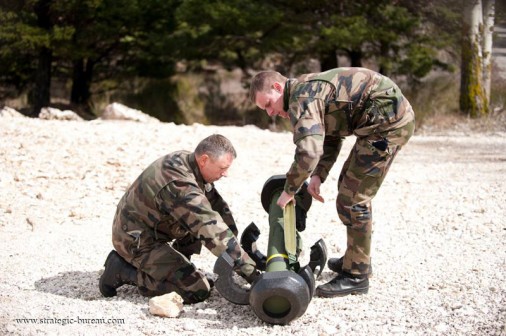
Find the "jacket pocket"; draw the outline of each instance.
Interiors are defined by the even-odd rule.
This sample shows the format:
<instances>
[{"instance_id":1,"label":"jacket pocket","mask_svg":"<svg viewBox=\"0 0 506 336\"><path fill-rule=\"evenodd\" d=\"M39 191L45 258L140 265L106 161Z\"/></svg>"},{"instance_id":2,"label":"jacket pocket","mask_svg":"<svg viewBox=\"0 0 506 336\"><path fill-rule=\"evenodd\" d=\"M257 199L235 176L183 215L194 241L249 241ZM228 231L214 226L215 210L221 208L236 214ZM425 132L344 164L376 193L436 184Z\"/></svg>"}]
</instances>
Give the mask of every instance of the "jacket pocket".
<instances>
[{"instance_id":1,"label":"jacket pocket","mask_svg":"<svg viewBox=\"0 0 506 336\"><path fill-rule=\"evenodd\" d=\"M394 87L390 87L390 88L376 92L372 93L370 97L371 105L367 112L369 121L369 124L375 124L392 123L398 120L399 118L398 114L399 106L402 101L403 97L400 92L400 89Z\"/></svg>"}]
</instances>

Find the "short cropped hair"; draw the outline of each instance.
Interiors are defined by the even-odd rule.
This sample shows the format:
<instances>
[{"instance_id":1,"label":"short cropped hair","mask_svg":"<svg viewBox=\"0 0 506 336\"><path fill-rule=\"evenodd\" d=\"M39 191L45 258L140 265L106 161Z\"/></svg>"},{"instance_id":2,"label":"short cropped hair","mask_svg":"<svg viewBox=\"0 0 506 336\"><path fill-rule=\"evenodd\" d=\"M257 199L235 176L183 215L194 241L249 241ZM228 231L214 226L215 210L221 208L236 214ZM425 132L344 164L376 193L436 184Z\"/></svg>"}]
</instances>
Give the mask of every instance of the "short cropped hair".
<instances>
[{"instance_id":1,"label":"short cropped hair","mask_svg":"<svg viewBox=\"0 0 506 336\"><path fill-rule=\"evenodd\" d=\"M220 158L223 154L228 154L232 155L234 159L237 157L237 153L230 140L224 136L219 134L213 134L200 141L195 150L195 155L200 156L206 154L214 160Z\"/></svg>"},{"instance_id":2,"label":"short cropped hair","mask_svg":"<svg viewBox=\"0 0 506 336\"><path fill-rule=\"evenodd\" d=\"M274 71L263 71L256 74L253 78L251 82L250 88L249 95L251 102L256 103L256 96L258 92L264 92L269 90L275 82L279 82L283 83L286 82L287 78L278 72Z\"/></svg>"}]
</instances>

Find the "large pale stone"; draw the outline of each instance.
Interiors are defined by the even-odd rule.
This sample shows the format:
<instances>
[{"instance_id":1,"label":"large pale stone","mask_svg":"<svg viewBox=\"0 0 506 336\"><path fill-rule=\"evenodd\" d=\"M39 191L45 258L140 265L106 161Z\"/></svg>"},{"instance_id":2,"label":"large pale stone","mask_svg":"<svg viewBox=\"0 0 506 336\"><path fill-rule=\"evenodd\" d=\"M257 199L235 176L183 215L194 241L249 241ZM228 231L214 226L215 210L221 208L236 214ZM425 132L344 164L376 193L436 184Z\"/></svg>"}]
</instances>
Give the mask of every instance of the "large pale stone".
<instances>
[{"instance_id":1,"label":"large pale stone","mask_svg":"<svg viewBox=\"0 0 506 336\"><path fill-rule=\"evenodd\" d=\"M5 106L1 109L0 110L0 117L9 118L24 118L25 116L19 112L14 109L7 106Z\"/></svg>"},{"instance_id":2,"label":"large pale stone","mask_svg":"<svg viewBox=\"0 0 506 336\"><path fill-rule=\"evenodd\" d=\"M78 114L73 111L69 110L63 110L63 111L56 108L48 107L44 107L46 108L42 108L40 114L39 112L39 117L40 119L51 120L83 120Z\"/></svg>"},{"instance_id":3,"label":"large pale stone","mask_svg":"<svg viewBox=\"0 0 506 336\"><path fill-rule=\"evenodd\" d=\"M171 293L151 298L149 301L149 312L154 315L165 317L178 317L183 309L183 300L180 295L174 292Z\"/></svg>"},{"instance_id":4,"label":"large pale stone","mask_svg":"<svg viewBox=\"0 0 506 336\"><path fill-rule=\"evenodd\" d=\"M107 120L130 120L140 122L159 122L159 120L146 114L139 110L133 109L116 102L111 104L107 105L103 113L100 118Z\"/></svg>"}]
</instances>

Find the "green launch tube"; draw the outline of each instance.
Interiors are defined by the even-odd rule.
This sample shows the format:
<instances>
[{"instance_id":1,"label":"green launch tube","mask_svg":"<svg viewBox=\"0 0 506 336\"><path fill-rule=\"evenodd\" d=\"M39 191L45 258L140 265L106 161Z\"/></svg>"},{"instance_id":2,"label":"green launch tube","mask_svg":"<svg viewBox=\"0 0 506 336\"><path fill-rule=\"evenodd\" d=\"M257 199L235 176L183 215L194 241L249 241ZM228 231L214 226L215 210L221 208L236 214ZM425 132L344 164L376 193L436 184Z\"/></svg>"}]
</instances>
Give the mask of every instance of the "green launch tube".
<instances>
[{"instance_id":1,"label":"green launch tube","mask_svg":"<svg viewBox=\"0 0 506 336\"><path fill-rule=\"evenodd\" d=\"M255 262L258 269L265 272L259 274L249 289L237 285L234 280L234 262L226 252L220 256L215 264L214 271L218 276L215 286L222 296L231 302L238 304L249 304L257 316L266 323L286 325L304 314L312 298L315 288L315 272L317 268L319 276L327 260L326 246L321 239L311 247L310 261L308 265L301 267L298 260L299 253L302 249L302 241L298 232L305 229L307 212L311 206L312 198L307 190L306 182L295 196L295 203L290 203L283 209L277 205L277 200L283 191L286 179L285 175L275 175L267 180L262 190L261 197L262 206L269 215L269 238L267 255L262 254L256 247L256 242L260 234L258 227L253 222L245 229L241 237L241 245Z\"/></svg>"},{"instance_id":2,"label":"green launch tube","mask_svg":"<svg viewBox=\"0 0 506 336\"><path fill-rule=\"evenodd\" d=\"M289 261L285 246L283 218L283 209L276 204L278 198L281 192L278 192L273 195L269 210L269 235L267 255L266 268L266 272L281 271L289 270Z\"/></svg>"},{"instance_id":3,"label":"green launch tube","mask_svg":"<svg viewBox=\"0 0 506 336\"><path fill-rule=\"evenodd\" d=\"M296 264L298 268L297 257L297 251L300 251L299 241L295 228L295 212L293 203L289 203L286 207L290 215L285 218L285 211L277 205L277 200L284 188L277 188L271 190L269 210L269 233L268 250L266 264L266 272L260 283L256 287L255 292L258 293L263 286L267 287L271 284L278 284L279 288L273 287L269 289L274 291L268 294L268 290L260 294L264 299L261 305L261 312L262 316L267 317L273 321L281 322L285 322L294 317L297 310L294 306L294 298L298 296L304 297L307 296L305 307L310 299L305 281L293 271L299 271L293 269ZM290 241L290 248L293 251L287 251L287 241Z\"/></svg>"}]
</instances>

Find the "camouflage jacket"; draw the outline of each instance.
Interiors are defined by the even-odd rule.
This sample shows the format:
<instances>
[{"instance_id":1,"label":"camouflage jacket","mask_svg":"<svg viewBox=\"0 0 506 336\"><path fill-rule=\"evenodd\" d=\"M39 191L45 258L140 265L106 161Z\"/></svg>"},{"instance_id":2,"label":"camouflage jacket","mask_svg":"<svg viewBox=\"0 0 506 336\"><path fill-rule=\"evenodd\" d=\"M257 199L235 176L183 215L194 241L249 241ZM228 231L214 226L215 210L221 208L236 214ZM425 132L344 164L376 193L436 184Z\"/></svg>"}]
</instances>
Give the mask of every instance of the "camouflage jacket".
<instances>
[{"instance_id":1,"label":"camouflage jacket","mask_svg":"<svg viewBox=\"0 0 506 336\"><path fill-rule=\"evenodd\" d=\"M169 242L175 239L184 240L190 235L197 239L216 256L220 256L226 250L239 265L246 261L250 264L255 264L241 248L236 237L238 233L234 219L228 205L222 198L212 184L205 182L198 168L194 154L186 151L177 151L160 158L147 167L128 189L118 204L113 226L113 243L120 254L127 255L132 258L146 250L155 242Z\"/></svg>"},{"instance_id":2,"label":"camouflage jacket","mask_svg":"<svg viewBox=\"0 0 506 336\"><path fill-rule=\"evenodd\" d=\"M287 179L284 190L293 195L310 175L319 175L323 183L327 177L340 151L344 137L354 134L359 137L402 127L413 119L403 118L406 110L411 107L396 84L388 78L374 71L363 68L338 68L320 73L305 74L295 79L290 79L286 82L284 92L284 110L288 112L294 135L293 140L296 145L295 158L287 174Z\"/></svg>"}]
</instances>

